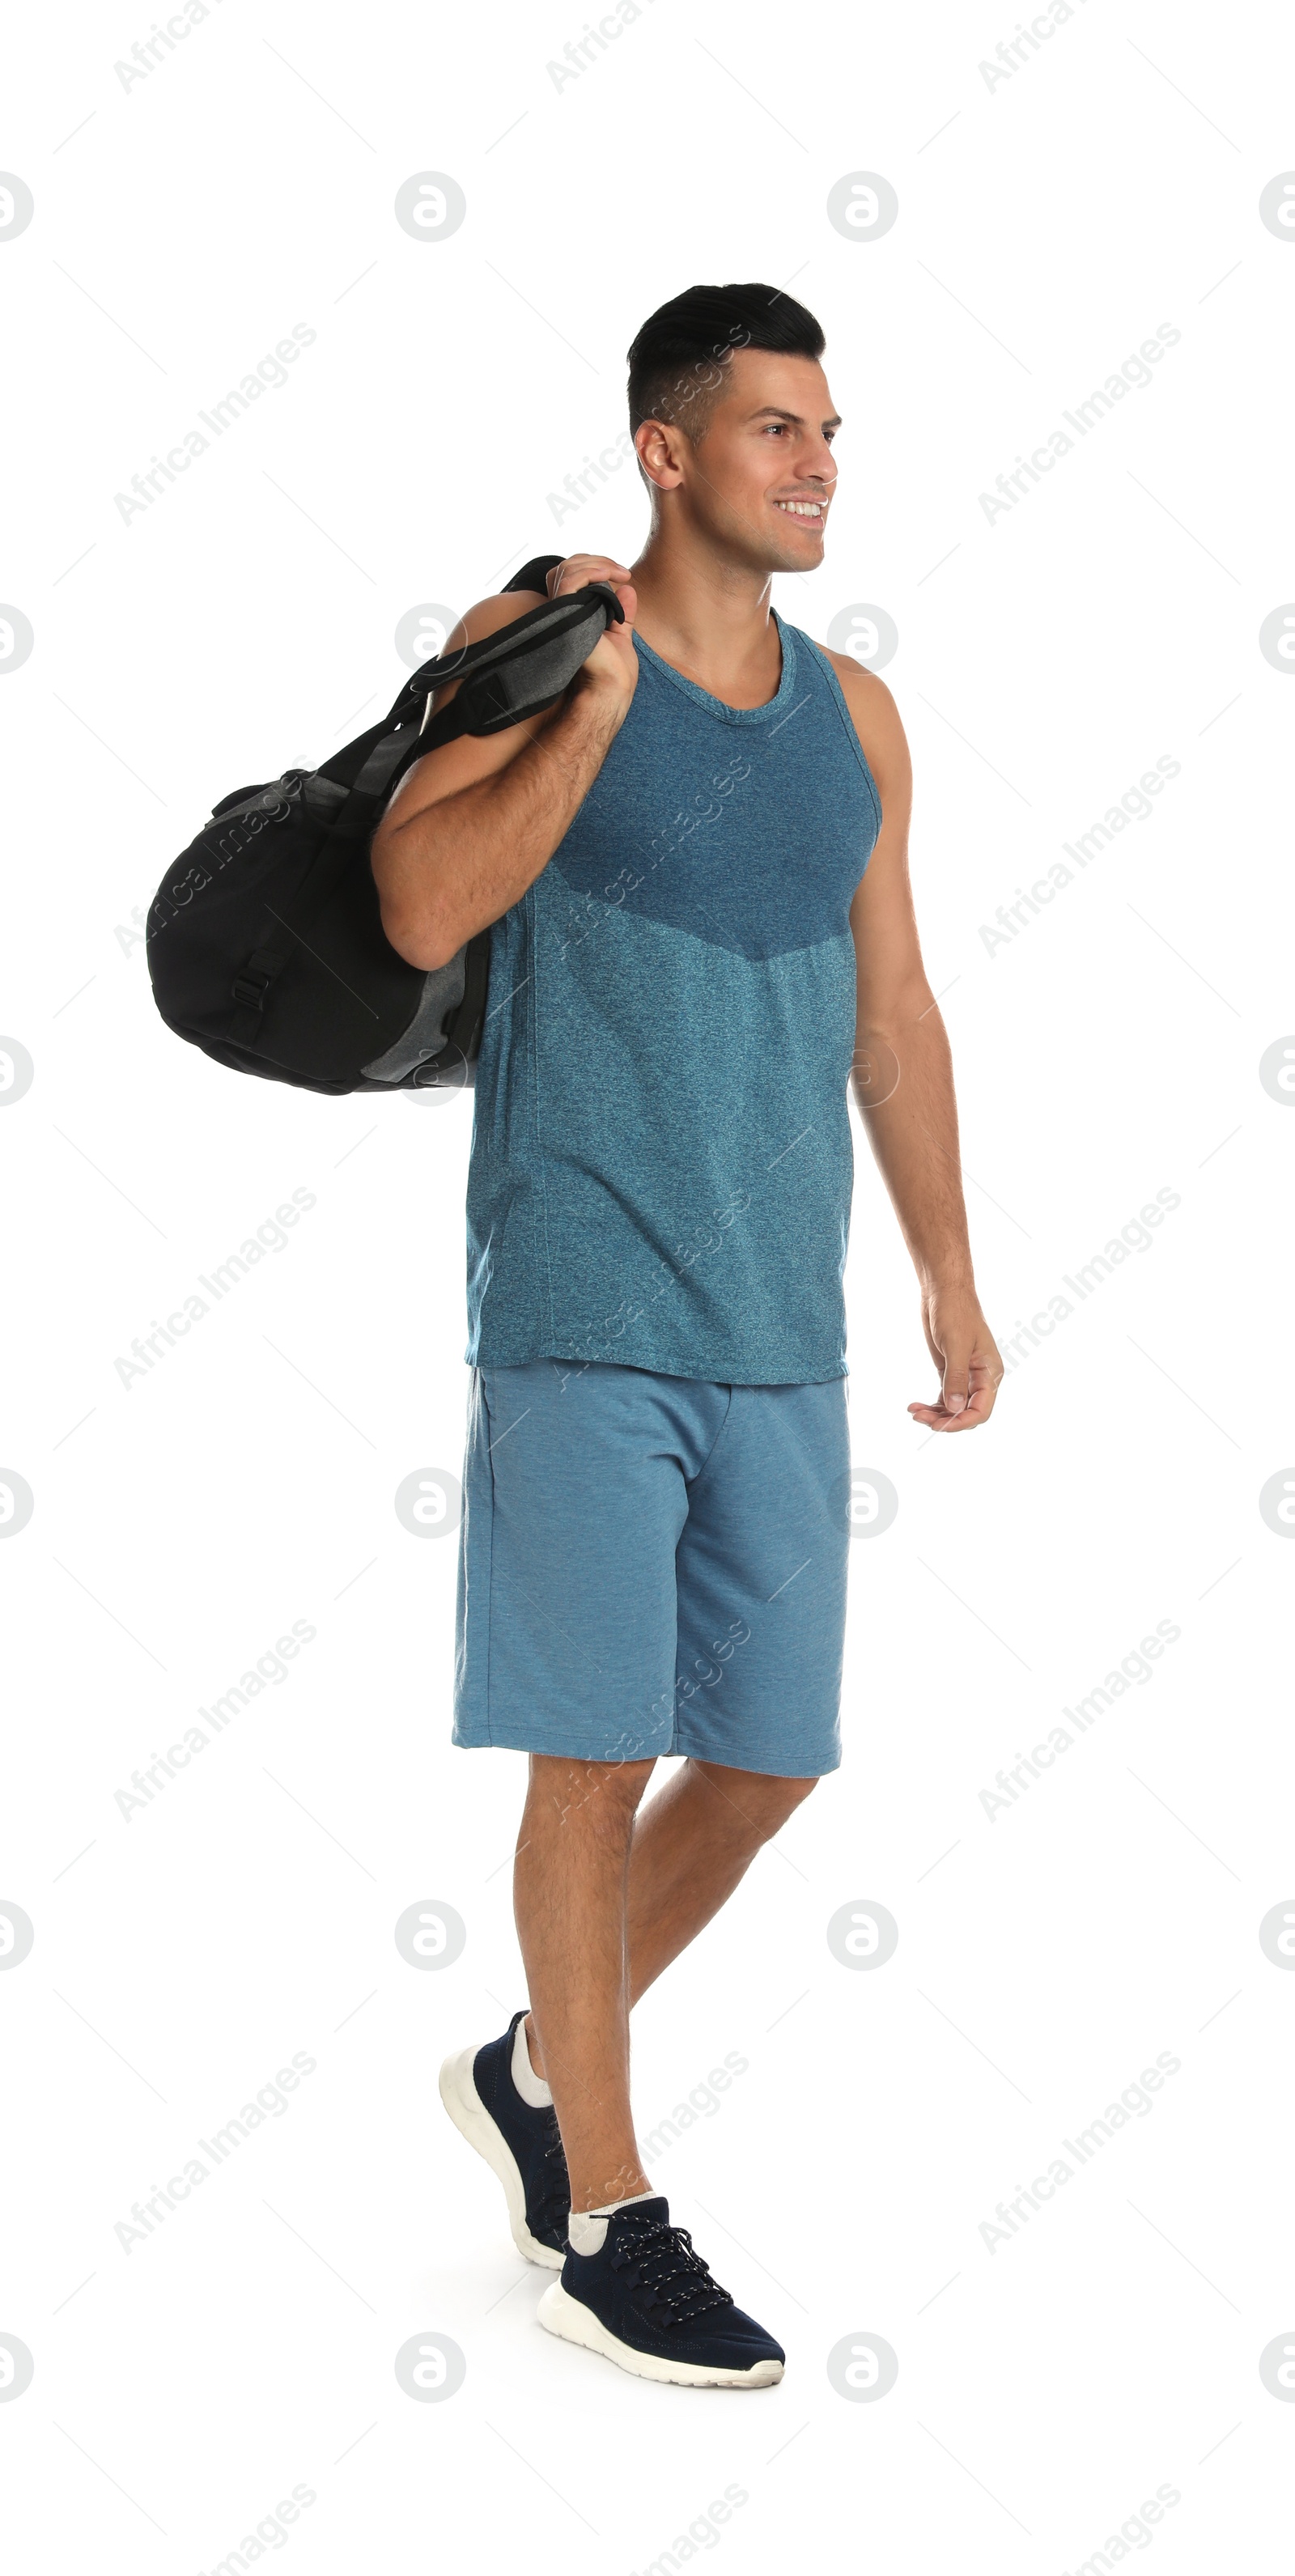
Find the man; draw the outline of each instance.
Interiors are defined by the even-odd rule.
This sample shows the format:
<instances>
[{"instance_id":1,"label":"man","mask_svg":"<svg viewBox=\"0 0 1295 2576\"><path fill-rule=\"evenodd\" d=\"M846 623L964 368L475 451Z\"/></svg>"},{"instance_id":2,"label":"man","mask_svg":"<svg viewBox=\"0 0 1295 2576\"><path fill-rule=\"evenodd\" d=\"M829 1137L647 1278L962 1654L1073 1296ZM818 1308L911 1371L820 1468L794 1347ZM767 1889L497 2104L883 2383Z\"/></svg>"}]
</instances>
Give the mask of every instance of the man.
<instances>
[{"instance_id":1,"label":"man","mask_svg":"<svg viewBox=\"0 0 1295 2576\"><path fill-rule=\"evenodd\" d=\"M725 1902L760 1848L840 1758L838 1718L850 1511L842 1282L852 1186L849 1075L920 1280L923 1325L941 1389L910 1415L941 1434L984 1423L1002 1370L972 1284L947 1040L922 967L907 878L909 755L893 699L881 680L783 623L770 608L770 575L818 566L837 473L821 330L807 310L765 286L694 287L652 316L630 349L629 413L652 526L636 566L578 554L547 576L552 594L607 580L624 609L548 716L489 738L459 738L413 768L375 835L373 867L388 936L409 962L431 969L493 924L468 1196L471 1391L459 1586L455 1742L526 1749L531 1773L516 1855L515 1913L531 1998L501 2038L448 2060L440 2084L449 2113L502 2179L519 2250L562 2273L539 2303L542 2324L646 2377L698 2385L765 2386L783 2375L783 2349L720 2288L642 2169L629 2105L629 2008ZM463 623L475 640L539 601L516 593L479 602ZM656 1758L683 1763L639 1813Z\"/></svg>"}]
</instances>

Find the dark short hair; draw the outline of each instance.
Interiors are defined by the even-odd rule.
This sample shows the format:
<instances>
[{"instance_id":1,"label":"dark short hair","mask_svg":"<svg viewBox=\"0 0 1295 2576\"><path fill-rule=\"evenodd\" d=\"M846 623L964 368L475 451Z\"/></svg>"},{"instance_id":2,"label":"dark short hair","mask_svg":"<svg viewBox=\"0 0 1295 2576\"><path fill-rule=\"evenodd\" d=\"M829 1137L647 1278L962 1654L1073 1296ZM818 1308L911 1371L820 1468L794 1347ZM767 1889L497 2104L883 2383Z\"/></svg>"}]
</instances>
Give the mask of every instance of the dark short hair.
<instances>
[{"instance_id":1,"label":"dark short hair","mask_svg":"<svg viewBox=\"0 0 1295 2576\"><path fill-rule=\"evenodd\" d=\"M762 283L695 285L656 310L641 327L628 350L628 399L632 434L645 419L666 419L699 437L722 379L720 368L736 347L747 347L813 359L821 357L826 342L820 324L806 308L782 292Z\"/></svg>"}]
</instances>

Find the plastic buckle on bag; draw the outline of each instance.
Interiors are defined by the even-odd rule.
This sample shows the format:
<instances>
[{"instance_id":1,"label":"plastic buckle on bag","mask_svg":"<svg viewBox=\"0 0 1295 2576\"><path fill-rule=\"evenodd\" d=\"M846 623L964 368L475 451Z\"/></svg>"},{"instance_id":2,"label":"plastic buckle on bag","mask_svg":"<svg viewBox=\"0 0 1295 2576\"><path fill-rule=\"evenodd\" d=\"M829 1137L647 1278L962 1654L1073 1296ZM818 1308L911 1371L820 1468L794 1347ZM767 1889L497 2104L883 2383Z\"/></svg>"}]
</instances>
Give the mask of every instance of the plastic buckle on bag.
<instances>
[{"instance_id":1,"label":"plastic buckle on bag","mask_svg":"<svg viewBox=\"0 0 1295 2576\"><path fill-rule=\"evenodd\" d=\"M239 1007L257 1012L263 1011L266 996L274 979L271 975L246 969L233 979L232 996Z\"/></svg>"}]
</instances>

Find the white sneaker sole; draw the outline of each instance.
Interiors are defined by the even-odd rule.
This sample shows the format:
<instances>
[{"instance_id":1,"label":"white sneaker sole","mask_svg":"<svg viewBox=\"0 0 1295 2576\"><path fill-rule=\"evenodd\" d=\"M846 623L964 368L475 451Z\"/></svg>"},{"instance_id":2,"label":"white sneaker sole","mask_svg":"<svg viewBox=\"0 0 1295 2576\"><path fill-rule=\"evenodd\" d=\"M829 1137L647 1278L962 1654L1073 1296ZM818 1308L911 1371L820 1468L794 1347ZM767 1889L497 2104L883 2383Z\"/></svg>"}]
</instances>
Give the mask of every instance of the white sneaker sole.
<instances>
[{"instance_id":1,"label":"white sneaker sole","mask_svg":"<svg viewBox=\"0 0 1295 2576\"><path fill-rule=\"evenodd\" d=\"M470 2046L447 2058L440 2069L439 2091L446 2110L461 2134L489 2165L503 2186L513 2242L527 2261L558 2271L564 2263L564 2254L537 2241L526 2224L525 2192L521 2173L511 2149L477 2093L472 2072L477 2048Z\"/></svg>"},{"instance_id":2,"label":"white sneaker sole","mask_svg":"<svg viewBox=\"0 0 1295 2576\"><path fill-rule=\"evenodd\" d=\"M559 2281L546 2288L537 2308L538 2321L550 2332L600 2354L635 2375L656 2381L698 2387L760 2388L776 2384L783 2376L783 2363L770 2358L741 2371L681 2361L675 2362L639 2351L612 2335L590 2309L567 2293Z\"/></svg>"}]
</instances>

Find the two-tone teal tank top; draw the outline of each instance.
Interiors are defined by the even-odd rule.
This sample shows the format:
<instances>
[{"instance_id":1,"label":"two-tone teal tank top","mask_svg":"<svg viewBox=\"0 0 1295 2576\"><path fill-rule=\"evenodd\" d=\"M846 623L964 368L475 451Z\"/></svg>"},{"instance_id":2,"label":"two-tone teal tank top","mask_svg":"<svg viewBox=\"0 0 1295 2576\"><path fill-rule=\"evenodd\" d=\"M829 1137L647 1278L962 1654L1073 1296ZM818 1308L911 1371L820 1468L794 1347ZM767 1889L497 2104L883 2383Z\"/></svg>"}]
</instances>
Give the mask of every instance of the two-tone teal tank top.
<instances>
[{"instance_id":1,"label":"two-tone teal tank top","mask_svg":"<svg viewBox=\"0 0 1295 2576\"><path fill-rule=\"evenodd\" d=\"M776 697L758 709L731 709L638 642L639 678L627 717L566 836L524 897L492 928L488 1000L477 1075L468 1199L469 1362L492 1368L540 1357L625 1364L710 1381L756 1384L822 1381L845 1374L844 1272L854 1171L846 1091L855 1040L857 970L848 912L881 824L878 794L832 666L811 639L779 621L783 669Z\"/></svg>"}]
</instances>

